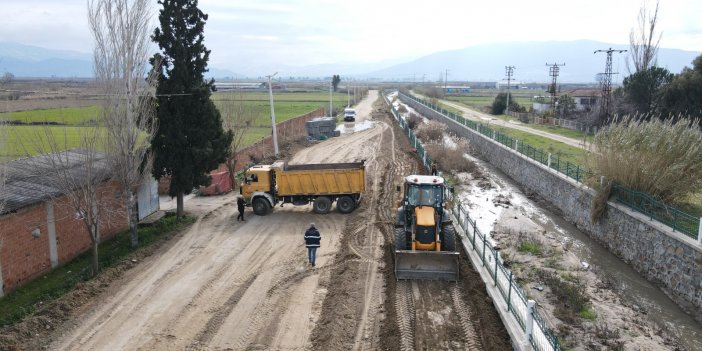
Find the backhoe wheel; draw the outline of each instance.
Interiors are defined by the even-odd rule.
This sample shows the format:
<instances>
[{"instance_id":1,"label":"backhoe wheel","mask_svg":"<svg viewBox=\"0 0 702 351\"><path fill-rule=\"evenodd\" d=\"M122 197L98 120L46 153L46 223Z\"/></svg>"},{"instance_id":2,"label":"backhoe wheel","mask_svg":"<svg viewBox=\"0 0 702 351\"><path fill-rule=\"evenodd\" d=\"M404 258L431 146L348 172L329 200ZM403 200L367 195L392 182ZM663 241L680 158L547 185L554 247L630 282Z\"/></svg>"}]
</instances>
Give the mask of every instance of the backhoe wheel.
<instances>
[{"instance_id":1,"label":"backhoe wheel","mask_svg":"<svg viewBox=\"0 0 702 351\"><path fill-rule=\"evenodd\" d=\"M260 198L255 198L252 203L253 210L256 215L258 215L262 216L266 215L271 212L271 207L269 203L265 198L259 197Z\"/></svg>"},{"instance_id":2,"label":"backhoe wheel","mask_svg":"<svg viewBox=\"0 0 702 351\"><path fill-rule=\"evenodd\" d=\"M454 226L451 224L443 226L443 234L442 247L442 251L447 251L456 252L456 235Z\"/></svg>"},{"instance_id":3,"label":"backhoe wheel","mask_svg":"<svg viewBox=\"0 0 702 351\"><path fill-rule=\"evenodd\" d=\"M408 241L406 232L404 228L402 227L397 227L399 228L395 228L395 246L396 250L409 250L410 248L408 244Z\"/></svg>"},{"instance_id":4,"label":"backhoe wheel","mask_svg":"<svg viewBox=\"0 0 702 351\"><path fill-rule=\"evenodd\" d=\"M332 202L330 198L326 196L319 196L314 200L313 207L314 212L320 214L326 214L330 212L332 204Z\"/></svg>"},{"instance_id":5,"label":"backhoe wheel","mask_svg":"<svg viewBox=\"0 0 702 351\"><path fill-rule=\"evenodd\" d=\"M355 208L355 202L352 197L348 196L341 196L337 201L336 207L338 211L339 212L345 214L351 213Z\"/></svg>"}]
</instances>

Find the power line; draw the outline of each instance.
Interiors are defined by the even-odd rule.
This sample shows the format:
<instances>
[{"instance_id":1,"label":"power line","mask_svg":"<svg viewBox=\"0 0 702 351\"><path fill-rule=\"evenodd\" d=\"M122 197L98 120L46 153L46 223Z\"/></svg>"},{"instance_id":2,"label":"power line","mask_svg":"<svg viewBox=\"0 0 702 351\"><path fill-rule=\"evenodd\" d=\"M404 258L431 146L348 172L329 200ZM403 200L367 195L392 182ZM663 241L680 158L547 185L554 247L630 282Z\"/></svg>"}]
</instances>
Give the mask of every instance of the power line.
<instances>
[{"instance_id":1,"label":"power line","mask_svg":"<svg viewBox=\"0 0 702 351\"><path fill-rule=\"evenodd\" d=\"M507 81L508 82L507 89L507 101L506 105L505 114L509 114L510 96L511 81L512 77L515 67L513 66L506 66L505 69L506 69Z\"/></svg>"},{"instance_id":2,"label":"power line","mask_svg":"<svg viewBox=\"0 0 702 351\"><path fill-rule=\"evenodd\" d=\"M549 74L552 78L551 91L551 104L553 117L556 117L556 107L557 83L557 79L560 70L560 66L565 66L565 63L561 64L554 63L552 64L546 63L546 66L549 66Z\"/></svg>"},{"instance_id":3,"label":"power line","mask_svg":"<svg viewBox=\"0 0 702 351\"><path fill-rule=\"evenodd\" d=\"M86 93L58 92L48 91L26 90L0 89L0 92L15 93L38 94L58 95L81 96L87 97L90 96L124 96L127 94L108 94ZM173 93L171 94L166 94L144 95L136 95L141 97L154 96L159 97L182 96L190 96L195 94L189 93Z\"/></svg>"},{"instance_id":4,"label":"power line","mask_svg":"<svg viewBox=\"0 0 702 351\"><path fill-rule=\"evenodd\" d=\"M627 52L627 50L615 50L611 48L605 50L597 50L592 53L594 54L599 52L603 52L607 54L606 61L606 66L604 74L603 72L602 93L601 113L601 117L605 122L609 117L609 108L611 97L611 90L612 78L611 78L614 73L612 71L612 53L616 52L621 53Z\"/></svg>"}]
</instances>

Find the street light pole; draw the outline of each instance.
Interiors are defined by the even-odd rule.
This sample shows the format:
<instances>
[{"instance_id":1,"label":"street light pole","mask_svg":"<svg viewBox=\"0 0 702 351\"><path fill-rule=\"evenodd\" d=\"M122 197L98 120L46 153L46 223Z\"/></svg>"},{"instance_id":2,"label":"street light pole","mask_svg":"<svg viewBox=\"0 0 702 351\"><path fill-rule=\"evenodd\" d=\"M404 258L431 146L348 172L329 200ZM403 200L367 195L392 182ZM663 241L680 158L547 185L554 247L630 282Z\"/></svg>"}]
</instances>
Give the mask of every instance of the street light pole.
<instances>
[{"instance_id":1,"label":"street light pole","mask_svg":"<svg viewBox=\"0 0 702 351\"><path fill-rule=\"evenodd\" d=\"M332 81L330 84L330 99L329 112L329 116L332 117L333 115L332 108L333 110L333 92L332 94L333 86L333 78Z\"/></svg>"},{"instance_id":2,"label":"street light pole","mask_svg":"<svg viewBox=\"0 0 702 351\"><path fill-rule=\"evenodd\" d=\"M269 96L271 111L272 131L272 135L274 150L274 154L277 159L279 152L277 140L276 121L274 107L272 91L272 77L278 74L276 71L273 75L268 75Z\"/></svg>"}]
</instances>

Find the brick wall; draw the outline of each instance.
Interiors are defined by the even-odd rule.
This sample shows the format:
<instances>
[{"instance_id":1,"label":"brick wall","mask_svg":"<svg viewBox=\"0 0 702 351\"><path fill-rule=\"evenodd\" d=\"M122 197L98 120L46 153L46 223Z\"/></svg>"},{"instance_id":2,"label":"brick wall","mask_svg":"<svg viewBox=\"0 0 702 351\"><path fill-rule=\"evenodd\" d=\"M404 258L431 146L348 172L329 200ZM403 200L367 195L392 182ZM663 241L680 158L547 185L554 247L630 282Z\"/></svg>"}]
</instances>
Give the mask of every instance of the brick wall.
<instances>
[{"instance_id":1,"label":"brick wall","mask_svg":"<svg viewBox=\"0 0 702 351\"><path fill-rule=\"evenodd\" d=\"M8 292L20 285L51 269L51 264L49 256L49 248L46 222L47 218L46 206L42 203L28 208L22 209L16 213L0 217L0 234L2 242L0 249L0 265L2 269L2 274L4 291ZM31 234L34 229L39 229L40 235L36 238Z\"/></svg>"},{"instance_id":2,"label":"brick wall","mask_svg":"<svg viewBox=\"0 0 702 351\"><path fill-rule=\"evenodd\" d=\"M49 230L46 201L30 207L21 209L17 212L0 217L0 234L2 238L2 245L0 249L0 265L2 269L3 288L6 293L51 270ZM91 241L83 220L76 219L76 213L68 203L66 198L60 198L53 202L54 225L55 229L58 264L64 264L90 248ZM103 185L99 190L99 196L105 216L101 229L101 240L109 239L119 232L127 229L127 221L126 212L121 200L115 196L119 188L117 183L111 182ZM39 236L35 237L31 234L35 229L39 229Z\"/></svg>"}]
</instances>

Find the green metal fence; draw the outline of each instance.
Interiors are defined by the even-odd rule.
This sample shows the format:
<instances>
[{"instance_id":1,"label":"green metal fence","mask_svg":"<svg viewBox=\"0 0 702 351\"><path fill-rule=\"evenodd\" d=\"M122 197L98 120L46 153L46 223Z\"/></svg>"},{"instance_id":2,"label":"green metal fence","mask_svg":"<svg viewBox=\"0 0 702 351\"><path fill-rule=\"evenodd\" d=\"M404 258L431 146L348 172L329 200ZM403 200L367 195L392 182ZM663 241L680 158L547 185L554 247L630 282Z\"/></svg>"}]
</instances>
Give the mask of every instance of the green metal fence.
<instances>
[{"instance_id":1,"label":"green metal fence","mask_svg":"<svg viewBox=\"0 0 702 351\"><path fill-rule=\"evenodd\" d=\"M471 121L443 109L423 99L410 95L399 93L404 97L420 104L468 128L524 155L533 160L559 172L580 183L589 175L587 170L581 166L567 161L563 161L557 156L531 146L494 130L485 125ZM636 211L644 214L652 220L656 220L671 227L673 231L678 231L689 237L698 240L702 240L702 226L700 218L691 215L664 203L649 195L616 185L613 188L613 200L623 204Z\"/></svg>"},{"instance_id":2,"label":"green metal fence","mask_svg":"<svg viewBox=\"0 0 702 351\"><path fill-rule=\"evenodd\" d=\"M561 347L557 337L548 327L537 310L534 301L528 299L524 291L513 278L512 272L506 268L498 252L489 241L488 237L478 229L475 219L471 218L466 208L459 204L451 209L453 214L464 233L463 240L466 250L473 250L480 258L483 266L490 272L491 282L485 282L494 284L508 307L508 311L520 325L526 336L535 350L544 351L560 351ZM403 129L408 138L426 167L429 168L431 161L425 151L424 147L397 110L392 106L385 93L382 93L386 103L391 106L391 111L395 119Z\"/></svg>"}]
</instances>

